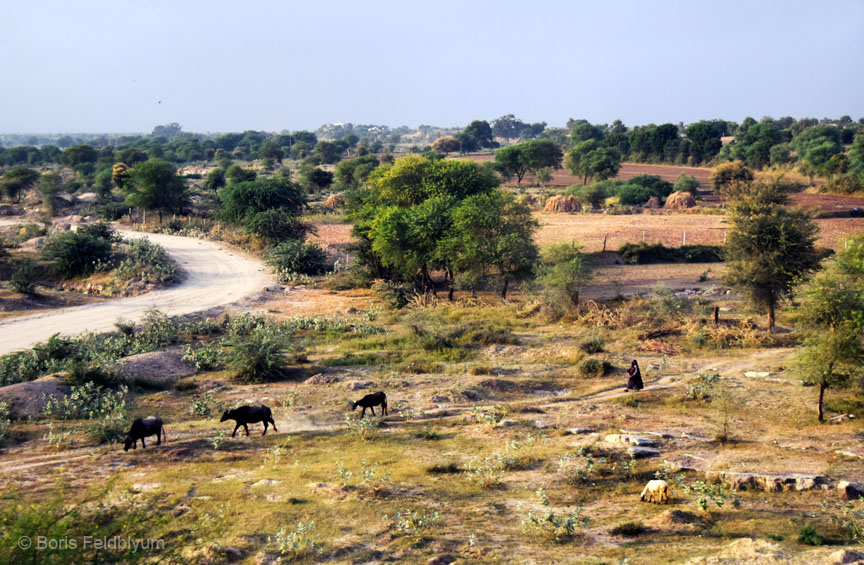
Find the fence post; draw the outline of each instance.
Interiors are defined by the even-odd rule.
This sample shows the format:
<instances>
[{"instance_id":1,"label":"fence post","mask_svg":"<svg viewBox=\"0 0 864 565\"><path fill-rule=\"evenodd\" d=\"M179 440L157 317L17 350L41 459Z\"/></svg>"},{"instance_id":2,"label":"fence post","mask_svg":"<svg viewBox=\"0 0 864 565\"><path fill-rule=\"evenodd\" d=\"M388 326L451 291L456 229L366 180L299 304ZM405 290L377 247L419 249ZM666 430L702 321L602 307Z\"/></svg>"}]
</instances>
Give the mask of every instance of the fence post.
<instances>
[{"instance_id":1,"label":"fence post","mask_svg":"<svg viewBox=\"0 0 864 565\"><path fill-rule=\"evenodd\" d=\"M642 232L642 242L644 245L645 241L645 239L646 233L644 229Z\"/></svg>"},{"instance_id":2,"label":"fence post","mask_svg":"<svg viewBox=\"0 0 864 565\"><path fill-rule=\"evenodd\" d=\"M686 246L686 231L683 231L682 242L682 246Z\"/></svg>"}]
</instances>

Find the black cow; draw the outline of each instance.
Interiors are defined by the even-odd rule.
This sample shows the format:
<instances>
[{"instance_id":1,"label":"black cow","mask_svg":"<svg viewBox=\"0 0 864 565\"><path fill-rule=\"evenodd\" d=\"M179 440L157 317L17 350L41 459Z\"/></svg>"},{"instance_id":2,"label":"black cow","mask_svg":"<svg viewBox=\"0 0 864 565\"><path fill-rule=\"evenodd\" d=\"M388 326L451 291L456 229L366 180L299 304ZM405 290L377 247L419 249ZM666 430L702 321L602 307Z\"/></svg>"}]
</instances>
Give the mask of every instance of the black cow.
<instances>
[{"instance_id":1,"label":"black cow","mask_svg":"<svg viewBox=\"0 0 864 565\"><path fill-rule=\"evenodd\" d=\"M145 437L156 435L157 439L157 445L161 445L161 441L163 437L167 440L162 419L158 417L147 417L134 420L128 433L124 441L124 451L128 451L129 448L137 449L137 442L140 438L142 444L142 448L146 448Z\"/></svg>"},{"instance_id":2,"label":"black cow","mask_svg":"<svg viewBox=\"0 0 864 565\"><path fill-rule=\"evenodd\" d=\"M273 425L274 431L279 432L272 417L271 409L265 405L257 406L243 406L230 410L226 410L222 415L220 423L230 419L236 421L236 425L232 434L233 438L237 430L242 425L246 432L246 437L250 436L247 424L262 422L264 423L264 431L262 435L266 435L269 423Z\"/></svg>"},{"instance_id":3,"label":"black cow","mask_svg":"<svg viewBox=\"0 0 864 565\"><path fill-rule=\"evenodd\" d=\"M365 411L368 407L371 411L373 416L375 415L374 406L380 405L382 408L383 415L388 415L386 394L383 392L378 392L374 393L368 394L361 399L353 403L352 410L355 410L358 406L362 407L361 418L365 417Z\"/></svg>"}]
</instances>

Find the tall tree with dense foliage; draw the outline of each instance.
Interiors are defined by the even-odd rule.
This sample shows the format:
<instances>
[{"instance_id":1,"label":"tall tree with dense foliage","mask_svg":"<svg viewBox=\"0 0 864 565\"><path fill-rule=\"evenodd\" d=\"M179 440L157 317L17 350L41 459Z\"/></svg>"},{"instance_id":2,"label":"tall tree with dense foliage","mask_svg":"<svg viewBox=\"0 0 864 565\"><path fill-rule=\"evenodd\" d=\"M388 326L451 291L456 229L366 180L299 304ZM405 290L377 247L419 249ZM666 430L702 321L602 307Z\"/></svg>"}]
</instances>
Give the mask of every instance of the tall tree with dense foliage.
<instances>
[{"instance_id":1,"label":"tall tree with dense foliage","mask_svg":"<svg viewBox=\"0 0 864 565\"><path fill-rule=\"evenodd\" d=\"M723 194L729 189L735 185L742 184L751 184L754 179L753 172L741 161L734 161L719 165L713 169L710 179L714 192L718 194Z\"/></svg>"},{"instance_id":2,"label":"tall tree with dense foliage","mask_svg":"<svg viewBox=\"0 0 864 565\"><path fill-rule=\"evenodd\" d=\"M454 235L447 248L454 251L454 264L458 272L463 273L470 282L480 282L494 273L501 281L500 294L502 299L506 299L511 282L533 278L539 252L532 239L538 223L532 218L530 208L518 202L512 193L497 190L492 192L468 197L453 213Z\"/></svg>"},{"instance_id":3,"label":"tall tree with dense foliage","mask_svg":"<svg viewBox=\"0 0 864 565\"><path fill-rule=\"evenodd\" d=\"M16 165L7 170L0 180L0 190L3 196L11 200L20 201L20 196L23 191L34 185L40 179L40 173L33 169L20 165Z\"/></svg>"},{"instance_id":4,"label":"tall tree with dense foliage","mask_svg":"<svg viewBox=\"0 0 864 565\"><path fill-rule=\"evenodd\" d=\"M783 206L789 197L776 182L767 184L753 183L739 187L735 198L729 202L727 216L730 226L725 249L727 268L724 279L729 285L737 288L746 294L754 305L768 311L768 327L770 332L774 332L776 316L775 312L778 301L792 290L795 283L806 277L819 267L819 257L814 245L818 228L806 212L799 210L788 210Z\"/></svg>"},{"instance_id":5,"label":"tall tree with dense foliage","mask_svg":"<svg viewBox=\"0 0 864 565\"><path fill-rule=\"evenodd\" d=\"M128 205L139 207L145 210L157 212L161 223L164 213L180 213L188 201L188 191L185 179L177 175L177 168L168 162L157 159L151 159L135 166L131 173L130 181L124 189L127 194L126 201Z\"/></svg>"},{"instance_id":6,"label":"tall tree with dense foliage","mask_svg":"<svg viewBox=\"0 0 864 565\"><path fill-rule=\"evenodd\" d=\"M827 268L798 290L799 306L796 317L807 336L796 354L795 364L805 383L818 385L817 417L820 422L824 420L823 403L826 390L845 387L864 378L864 282L864 233L852 239L847 247L839 252L837 257L828 261Z\"/></svg>"},{"instance_id":7,"label":"tall tree with dense foliage","mask_svg":"<svg viewBox=\"0 0 864 565\"><path fill-rule=\"evenodd\" d=\"M544 168L560 169L563 156L560 147L550 139L539 139L503 148L497 151L495 157L496 169L507 179L517 177L517 185L521 183L526 173L532 172L536 175L538 170Z\"/></svg>"},{"instance_id":8,"label":"tall tree with dense foliage","mask_svg":"<svg viewBox=\"0 0 864 565\"><path fill-rule=\"evenodd\" d=\"M583 178L583 184L587 184L589 180L605 180L616 176L620 170L621 156L615 149L600 145L593 139L589 139L573 146L567 154L565 163L572 174Z\"/></svg>"}]
</instances>

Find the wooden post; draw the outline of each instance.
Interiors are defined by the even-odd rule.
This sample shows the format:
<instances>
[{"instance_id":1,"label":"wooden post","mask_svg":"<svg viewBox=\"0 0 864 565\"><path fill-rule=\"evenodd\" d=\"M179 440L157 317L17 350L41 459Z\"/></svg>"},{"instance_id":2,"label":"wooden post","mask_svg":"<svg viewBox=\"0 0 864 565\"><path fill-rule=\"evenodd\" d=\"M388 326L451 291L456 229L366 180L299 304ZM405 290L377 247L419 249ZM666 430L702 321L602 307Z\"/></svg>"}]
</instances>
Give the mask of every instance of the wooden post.
<instances>
[{"instance_id":1,"label":"wooden post","mask_svg":"<svg viewBox=\"0 0 864 565\"><path fill-rule=\"evenodd\" d=\"M724 230L723 243L725 246L727 239L727 230Z\"/></svg>"},{"instance_id":2,"label":"wooden post","mask_svg":"<svg viewBox=\"0 0 864 565\"><path fill-rule=\"evenodd\" d=\"M644 229L642 232L642 242L644 245L645 241L645 239L646 233Z\"/></svg>"},{"instance_id":3,"label":"wooden post","mask_svg":"<svg viewBox=\"0 0 864 565\"><path fill-rule=\"evenodd\" d=\"M604 235L603 247L602 251L605 252L606 250L607 241L608 237L608 232Z\"/></svg>"},{"instance_id":4,"label":"wooden post","mask_svg":"<svg viewBox=\"0 0 864 565\"><path fill-rule=\"evenodd\" d=\"M713 322L715 327L719 325L719 306L714 306L713 313Z\"/></svg>"},{"instance_id":5,"label":"wooden post","mask_svg":"<svg viewBox=\"0 0 864 565\"><path fill-rule=\"evenodd\" d=\"M686 231L683 231L682 240L682 246L686 246Z\"/></svg>"}]
</instances>

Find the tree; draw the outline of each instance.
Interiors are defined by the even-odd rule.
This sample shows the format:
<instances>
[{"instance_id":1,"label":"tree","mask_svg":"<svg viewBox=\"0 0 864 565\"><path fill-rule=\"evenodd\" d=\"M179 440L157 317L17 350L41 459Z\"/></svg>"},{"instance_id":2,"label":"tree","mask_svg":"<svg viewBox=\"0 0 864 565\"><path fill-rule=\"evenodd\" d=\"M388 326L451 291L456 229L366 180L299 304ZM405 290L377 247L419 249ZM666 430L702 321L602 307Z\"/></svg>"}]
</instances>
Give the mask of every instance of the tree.
<instances>
[{"instance_id":1,"label":"tree","mask_svg":"<svg viewBox=\"0 0 864 565\"><path fill-rule=\"evenodd\" d=\"M227 184L226 177L226 173L225 169L218 167L209 172L206 177L203 184L205 188L212 190L216 192Z\"/></svg>"},{"instance_id":2,"label":"tree","mask_svg":"<svg viewBox=\"0 0 864 565\"><path fill-rule=\"evenodd\" d=\"M777 302L791 291L794 284L818 268L819 258L814 246L818 228L806 212L799 210L788 210L781 205L786 198L776 183L772 185L752 183L747 190L740 190L735 199L730 202L727 217L731 225L725 248L727 267L725 278L726 283L746 293L755 305L768 310L768 328L771 333L775 328L775 311Z\"/></svg>"},{"instance_id":3,"label":"tree","mask_svg":"<svg viewBox=\"0 0 864 565\"><path fill-rule=\"evenodd\" d=\"M461 142L453 136L445 136L437 139L432 145L432 150L443 153L453 153L461 150Z\"/></svg>"},{"instance_id":4,"label":"tree","mask_svg":"<svg viewBox=\"0 0 864 565\"><path fill-rule=\"evenodd\" d=\"M143 163L138 164L131 172L131 181L125 188L127 194L126 203L131 206L135 206L148 210L158 212L160 224L163 218L163 213L181 213L184 205L188 204L188 192L185 180L176 174L176 168L168 162L156 159L151 159Z\"/></svg>"},{"instance_id":5,"label":"tree","mask_svg":"<svg viewBox=\"0 0 864 565\"><path fill-rule=\"evenodd\" d=\"M539 253L532 238L538 224L532 217L530 208L518 202L512 193L497 190L493 192L469 196L453 213L454 236L446 247L455 252L454 264L458 272L465 273L472 282L482 280L488 276L489 266L495 269L502 283L500 292L502 299L506 299L510 282L532 278Z\"/></svg>"},{"instance_id":6,"label":"tree","mask_svg":"<svg viewBox=\"0 0 864 565\"><path fill-rule=\"evenodd\" d=\"M517 185L521 183L526 173L532 172L536 175L539 170L545 168L560 169L563 156L560 148L553 140L543 139L538 139L500 149L496 152L495 161L496 168L505 178L509 179L516 175Z\"/></svg>"},{"instance_id":7,"label":"tree","mask_svg":"<svg viewBox=\"0 0 864 565\"><path fill-rule=\"evenodd\" d=\"M237 164L232 164L225 172L225 176L229 182L233 184L236 183L251 181L256 179L257 173L251 169L245 169Z\"/></svg>"},{"instance_id":8,"label":"tree","mask_svg":"<svg viewBox=\"0 0 864 565\"><path fill-rule=\"evenodd\" d=\"M713 169L710 179L715 193L722 194L733 185L740 184L750 184L754 180L754 176L751 170L741 161L735 161L719 165Z\"/></svg>"},{"instance_id":9,"label":"tree","mask_svg":"<svg viewBox=\"0 0 864 565\"><path fill-rule=\"evenodd\" d=\"M129 181L131 174L131 170L125 162L117 162L112 168L112 182L121 191L125 189Z\"/></svg>"},{"instance_id":10,"label":"tree","mask_svg":"<svg viewBox=\"0 0 864 565\"><path fill-rule=\"evenodd\" d=\"M851 149L849 153L850 168L849 172L863 182L864 182L864 134L859 134L854 138Z\"/></svg>"},{"instance_id":11,"label":"tree","mask_svg":"<svg viewBox=\"0 0 864 565\"><path fill-rule=\"evenodd\" d=\"M281 209L293 215L300 216L306 205L306 199L301 187L287 179L276 177L233 183L219 190L220 209L217 213L217 218L232 224L241 225L245 223L257 214L273 209Z\"/></svg>"},{"instance_id":12,"label":"tree","mask_svg":"<svg viewBox=\"0 0 864 565\"><path fill-rule=\"evenodd\" d=\"M839 253L837 258L830 260L827 268L798 290L800 299L796 319L808 335L796 353L795 364L805 383L819 385L817 408L818 421L823 421L823 404L825 392L830 388L842 388L863 377L862 364L864 360L864 289L860 275L864 274L864 264L860 260L862 246L854 245L864 242L864 237L854 238L851 253L848 247Z\"/></svg>"},{"instance_id":13,"label":"tree","mask_svg":"<svg viewBox=\"0 0 864 565\"><path fill-rule=\"evenodd\" d=\"M332 185L334 178L334 173L317 167L301 169L301 183L306 186L310 193L315 191L320 192L327 189Z\"/></svg>"},{"instance_id":14,"label":"tree","mask_svg":"<svg viewBox=\"0 0 864 565\"><path fill-rule=\"evenodd\" d=\"M573 243L559 243L551 246L542 253L542 264L538 279L545 289L547 297L547 302L551 305L559 305L565 300L570 308L578 307L581 287L591 279L591 269L580 252L580 248Z\"/></svg>"},{"instance_id":15,"label":"tree","mask_svg":"<svg viewBox=\"0 0 864 565\"><path fill-rule=\"evenodd\" d=\"M46 173L40 176L36 191L37 190L47 213L52 218L56 213L56 205L54 199L63 188L62 177L57 173Z\"/></svg>"},{"instance_id":16,"label":"tree","mask_svg":"<svg viewBox=\"0 0 864 565\"><path fill-rule=\"evenodd\" d=\"M500 117L492 121L491 125L491 129L494 136L503 138L509 142L509 140L520 137L522 131L525 125L522 121L518 119L512 114L508 114Z\"/></svg>"},{"instance_id":17,"label":"tree","mask_svg":"<svg viewBox=\"0 0 864 565\"><path fill-rule=\"evenodd\" d=\"M347 189L357 188L366 182L369 176L379 165L379 161L377 157L373 155L364 155L351 159L347 159L339 162L335 168L335 181Z\"/></svg>"},{"instance_id":18,"label":"tree","mask_svg":"<svg viewBox=\"0 0 864 565\"><path fill-rule=\"evenodd\" d=\"M604 180L616 176L620 168L620 161L621 157L617 150L600 145L592 138L575 145L567 154L566 164L573 175L583 177L583 184L587 184L589 179Z\"/></svg>"},{"instance_id":19,"label":"tree","mask_svg":"<svg viewBox=\"0 0 864 565\"><path fill-rule=\"evenodd\" d=\"M0 188L4 197L11 200L20 201L20 196L23 191L31 187L40 177L40 173L33 169L20 165L16 165L7 170L0 181Z\"/></svg>"},{"instance_id":20,"label":"tree","mask_svg":"<svg viewBox=\"0 0 864 565\"><path fill-rule=\"evenodd\" d=\"M700 184L700 182L694 177L686 175L683 173L678 176L674 185L674 190L680 192L687 192L697 197Z\"/></svg>"}]
</instances>

